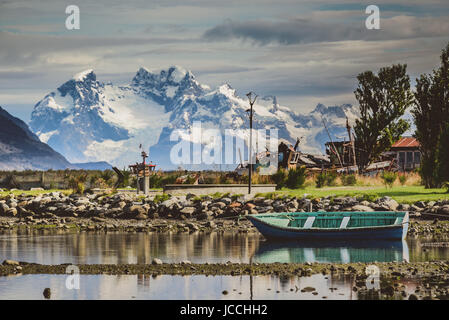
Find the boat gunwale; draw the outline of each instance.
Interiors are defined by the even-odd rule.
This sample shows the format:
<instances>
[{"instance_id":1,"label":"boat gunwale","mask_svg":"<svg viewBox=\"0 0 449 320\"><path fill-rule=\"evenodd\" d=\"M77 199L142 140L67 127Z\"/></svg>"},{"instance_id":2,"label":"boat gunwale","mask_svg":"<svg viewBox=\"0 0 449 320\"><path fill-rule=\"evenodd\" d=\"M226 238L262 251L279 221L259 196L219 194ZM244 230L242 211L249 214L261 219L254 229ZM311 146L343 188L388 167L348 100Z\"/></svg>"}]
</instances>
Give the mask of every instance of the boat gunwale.
<instances>
[{"instance_id":1,"label":"boat gunwale","mask_svg":"<svg viewBox=\"0 0 449 320\"><path fill-rule=\"evenodd\" d=\"M403 221L399 224L394 224L375 226L360 227L338 228L309 228L287 227L275 225L269 223L259 218L258 215L264 215L262 214L256 214L252 215L245 216L249 219L254 219L259 222L271 228L278 229L283 231L294 232L324 232L322 233L331 232L340 232L345 233L343 232L360 231L366 230L389 229L400 228L402 229L405 224L409 224L408 218L405 222ZM408 211L399 211L391 213L404 213L404 217L407 215ZM388 211L382 211L385 212L390 212ZM323 211L322 213L327 213ZM307 212L304 213L307 214Z\"/></svg>"}]
</instances>

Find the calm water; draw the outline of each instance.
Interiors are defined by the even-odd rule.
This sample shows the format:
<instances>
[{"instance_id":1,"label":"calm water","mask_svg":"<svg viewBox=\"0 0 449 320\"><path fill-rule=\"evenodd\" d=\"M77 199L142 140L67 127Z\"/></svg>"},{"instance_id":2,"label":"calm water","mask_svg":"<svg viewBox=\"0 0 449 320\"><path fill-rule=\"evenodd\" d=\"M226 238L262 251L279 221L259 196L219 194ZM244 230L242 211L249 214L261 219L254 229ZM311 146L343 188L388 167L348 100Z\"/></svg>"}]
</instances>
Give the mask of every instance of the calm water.
<instances>
[{"instance_id":1,"label":"calm water","mask_svg":"<svg viewBox=\"0 0 449 320\"><path fill-rule=\"evenodd\" d=\"M0 234L0 260L8 259L45 264L58 264L62 263L87 264L150 263L154 257L166 262L179 262L187 259L194 263L234 262L246 263L251 261L268 263L275 262L332 262L330 263L409 261L449 260L449 247L427 245L436 241L411 239L404 241L386 241L345 243L340 242L308 243L292 244L267 242L257 234L244 234L231 232L222 234L216 233L206 234L202 233L184 234L136 233L95 233L89 232L73 233L61 231L40 231L36 232L20 233L9 231Z\"/></svg>"},{"instance_id":2,"label":"calm water","mask_svg":"<svg viewBox=\"0 0 449 320\"><path fill-rule=\"evenodd\" d=\"M37 231L6 231L0 234L0 260L9 259L46 264L58 264L63 263L88 264L149 263L155 258L159 258L166 262L178 262L187 259L195 263L236 262L314 262L347 263L351 262L424 261L430 260L449 259L449 247L435 246L435 240L411 239L404 241L386 241L346 243L311 243L303 242L294 245L283 243L267 242L259 234L223 233L164 234L156 233L118 233L71 232L52 230L41 230ZM351 275L325 276L319 274L307 277L247 276L210 276L196 275L188 276L98 275L80 275L80 290L70 290L65 287L66 275L37 275L0 276L0 299L43 299L43 289L49 287L52 292L52 299L284 299L358 299L357 293L351 290L355 281ZM301 291L304 287L314 287L315 293ZM406 284L408 292L413 292L415 284ZM221 294L225 289L229 294Z\"/></svg>"},{"instance_id":3,"label":"calm water","mask_svg":"<svg viewBox=\"0 0 449 320\"><path fill-rule=\"evenodd\" d=\"M70 290L65 287L66 275L28 275L4 277L0 277L0 299L43 299L43 289L49 287L52 293L51 299L156 299L165 300L178 299L183 300L208 299L212 300L223 299L313 299L357 299L357 294L351 290L353 285L353 280L350 276L328 277L319 274L308 277L287 277L283 278L271 276L205 276L201 275L187 276L161 276L123 275L119 276L107 275L80 275L80 290ZM311 292L300 292L304 287L314 287L316 295ZM226 295L221 292L228 291Z\"/></svg>"}]
</instances>

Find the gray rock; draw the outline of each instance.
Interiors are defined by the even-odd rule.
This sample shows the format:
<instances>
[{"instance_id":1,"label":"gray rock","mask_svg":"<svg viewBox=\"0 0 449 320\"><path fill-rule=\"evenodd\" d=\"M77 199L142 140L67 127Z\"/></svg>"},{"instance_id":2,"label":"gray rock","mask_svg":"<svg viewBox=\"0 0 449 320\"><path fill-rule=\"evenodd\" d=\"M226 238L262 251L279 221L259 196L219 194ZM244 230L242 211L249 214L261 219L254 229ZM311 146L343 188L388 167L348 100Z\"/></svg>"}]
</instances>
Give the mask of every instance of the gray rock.
<instances>
[{"instance_id":1,"label":"gray rock","mask_svg":"<svg viewBox=\"0 0 449 320\"><path fill-rule=\"evenodd\" d=\"M13 208L8 209L5 215L8 216L16 216L18 212L16 208L15 207L11 207Z\"/></svg>"},{"instance_id":2,"label":"gray rock","mask_svg":"<svg viewBox=\"0 0 449 320\"><path fill-rule=\"evenodd\" d=\"M441 214L449 215L449 205L444 205L440 207L439 206L438 213Z\"/></svg>"},{"instance_id":3,"label":"gray rock","mask_svg":"<svg viewBox=\"0 0 449 320\"><path fill-rule=\"evenodd\" d=\"M196 208L194 207L184 207L184 208L180 210L180 213L185 215L187 216L191 216L196 210Z\"/></svg>"},{"instance_id":4,"label":"gray rock","mask_svg":"<svg viewBox=\"0 0 449 320\"><path fill-rule=\"evenodd\" d=\"M426 206L425 202L421 201L419 201L414 204L414 205L421 209L426 207Z\"/></svg>"},{"instance_id":5,"label":"gray rock","mask_svg":"<svg viewBox=\"0 0 449 320\"><path fill-rule=\"evenodd\" d=\"M10 206L6 205L6 203L0 203L0 215L6 215L6 214L10 208L8 207Z\"/></svg>"},{"instance_id":6,"label":"gray rock","mask_svg":"<svg viewBox=\"0 0 449 320\"><path fill-rule=\"evenodd\" d=\"M50 288L45 288L43 292L43 296L47 299L50 299L51 297L51 292Z\"/></svg>"},{"instance_id":7,"label":"gray rock","mask_svg":"<svg viewBox=\"0 0 449 320\"><path fill-rule=\"evenodd\" d=\"M157 258L153 258L152 263L154 265L161 265L163 264L162 260L161 260Z\"/></svg>"},{"instance_id":8,"label":"gray rock","mask_svg":"<svg viewBox=\"0 0 449 320\"><path fill-rule=\"evenodd\" d=\"M186 196L186 200L190 200L196 197L196 195L191 193L188 193Z\"/></svg>"},{"instance_id":9,"label":"gray rock","mask_svg":"<svg viewBox=\"0 0 449 320\"><path fill-rule=\"evenodd\" d=\"M220 201L218 202L212 203L210 207L212 208L216 208L223 209L226 207L226 203Z\"/></svg>"},{"instance_id":10,"label":"gray rock","mask_svg":"<svg viewBox=\"0 0 449 320\"><path fill-rule=\"evenodd\" d=\"M351 211L368 212L372 212L375 210L372 208L367 206L361 205L356 205L351 208Z\"/></svg>"},{"instance_id":11,"label":"gray rock","mask_svg":"<svg viewBox=\"0 0 449 320\"><path fill-rule=\"evenodd\" d=\"M224 204L228 205L232 203L232 199L228 198L222 198L221 197L220 202L226 203Z\"/></svg>"},{"instance_id":12,"label":"gray rock","mask_svg":"<svg viewBox=\"0 0 449 320\"><path fill-rule=\"evenodd\" d=\"M381 203L378 204L388 210L385 211L396 211L399 205L397 201L393 199L390 198L390 199L379 202Z\"/></svg>"},{"instance_id":13,"label":"gray rock","mask_svg":"<svg viewBox=\"0 0 449 320\"><path fill-rule=\"evenodd\" d=\"M8 260L4 260L3 263L3 265L18 266L21 264L17 261L13 260L6 259Z\"/></svg>"}]
</instances>

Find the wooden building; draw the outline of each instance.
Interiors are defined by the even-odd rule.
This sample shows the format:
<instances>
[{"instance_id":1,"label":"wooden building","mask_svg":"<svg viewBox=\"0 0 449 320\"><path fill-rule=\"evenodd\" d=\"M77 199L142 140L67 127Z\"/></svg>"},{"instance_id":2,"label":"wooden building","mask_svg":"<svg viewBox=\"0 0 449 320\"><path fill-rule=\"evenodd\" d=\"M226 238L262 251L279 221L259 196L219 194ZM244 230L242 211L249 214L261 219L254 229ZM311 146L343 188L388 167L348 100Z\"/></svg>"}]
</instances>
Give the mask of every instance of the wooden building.
<instances>
[{"instance_id":1,"label":"wooden building","mask_svg":"<svg viewBox=\"0 0 449 320\"><path fill-rule=\"evenodd\" d=\"M403 137L393 144L391 148L391 152L394 152L399 171L410 171L414 169L419 168L421 161L421 154L419 150L420 144L415 138L411 137Z\"/></svg>"}]
</instances>

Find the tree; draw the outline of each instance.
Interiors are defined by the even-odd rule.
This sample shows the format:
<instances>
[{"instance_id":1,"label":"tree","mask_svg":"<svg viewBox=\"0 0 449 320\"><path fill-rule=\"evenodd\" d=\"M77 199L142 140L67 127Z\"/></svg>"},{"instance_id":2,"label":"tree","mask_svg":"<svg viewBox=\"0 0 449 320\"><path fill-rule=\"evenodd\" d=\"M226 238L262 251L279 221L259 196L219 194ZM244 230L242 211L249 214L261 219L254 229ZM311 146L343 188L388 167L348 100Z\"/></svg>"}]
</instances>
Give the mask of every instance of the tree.
<instances>
[{"instance_id":1,"label":"tree","mask_svg":"<svg viewBox=\"0 0 449 320\"><path fill-rule=\"evenodd\" d=\"M421 163L420 172L422 180L426 188L432 188L440 185L441 180L438 176L440 169L436 169L448 164L447 162L439 164L436 151L441 148L440 143L440 136L447 123L449 123L449 43L441 53L441 65L438 70L433 70L432 74L426 74L422 75L416 80L415 105L411 112L413 116L416 129L415 136L420 143L421 159Z\"/></svg>"},{"instance_id":2,"label":"tree","mask_svg":"<svg viewBox=\"0 0 449 320\"><path fill-rule=\"evenodd\" d=\"M357 160L360 172L363 172L366 167L383 152L389 149L394 142L398 140L403 133L409 128L409 123L405 120L400 118L404 115L405 110L413 103L413 95L410 89L410 81L409 77L406 73L406 65L397 64L390 67L385 67L380 69L377 76L369 70L358 75L358 87L354 92L355 96L359 103L360 114L360 118L356 120L354 131L356 136L355 141Z\"/></svg>"},{"instance_id":3,"label":"tree","mask_svg":"<svg viewBox=\"0 0 449 320\"><path fill-rule=\"evenodd\" d=\"M437 163L436 167L437 179L437 183L442 186L444 183L449 182L449 147L448 149L449 143L449 123L446 124L441 133L439 139L438 146L436 154Z\"/></svg>"}]
</instances>

